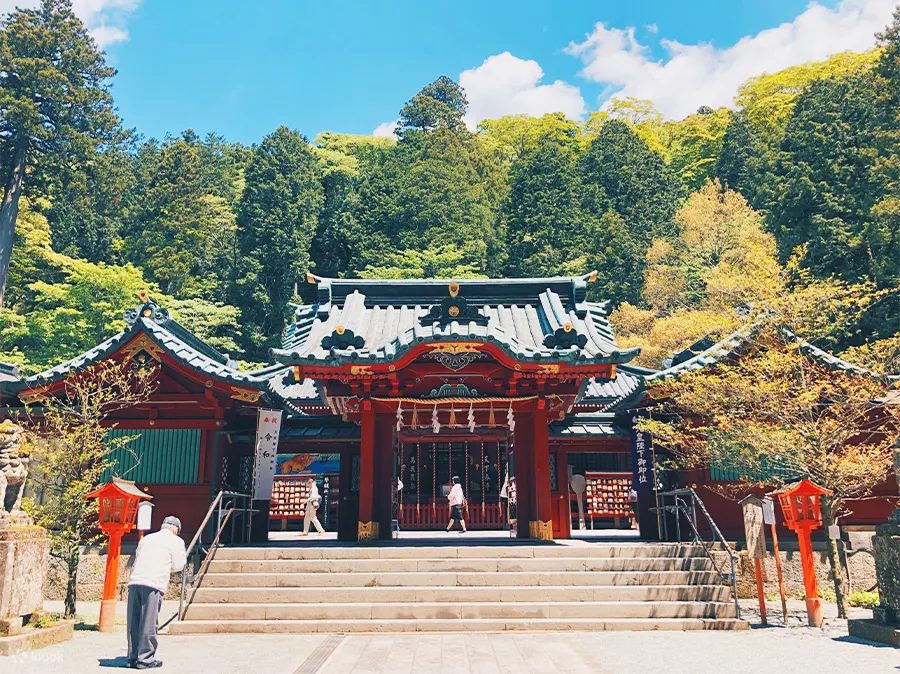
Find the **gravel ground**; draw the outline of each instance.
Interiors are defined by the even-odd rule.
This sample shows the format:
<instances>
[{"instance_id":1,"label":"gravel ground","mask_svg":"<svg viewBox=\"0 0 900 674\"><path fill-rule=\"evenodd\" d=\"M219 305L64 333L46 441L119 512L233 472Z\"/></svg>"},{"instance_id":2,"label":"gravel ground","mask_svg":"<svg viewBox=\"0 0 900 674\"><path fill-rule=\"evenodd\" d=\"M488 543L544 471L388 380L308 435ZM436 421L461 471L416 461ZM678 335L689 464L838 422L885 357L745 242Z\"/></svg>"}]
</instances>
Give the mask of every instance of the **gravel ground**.
<instances>
[{"instance_id":1,"label":"gravel ground","mask_svg":"<svg viewBox=\"0 0 900 674\"><path fill-rule=\"evenodd\" d=\"M819 674L883 674L900 672L900 650L847 637L846 621L836 619L834 605L826 605L826 629L811 629L802 622L804 602L789 602L790 625L782 625L779 602L769 605L769 627L760 627L751 602L744 602L744 615L755 627L747 632L652 632L407 635L354 635L341 637L322 635L253 635L161 636L158 656L166 663L161 671L179 673L243 674L250 671L271 674L425 674L445 672L483 674L500 673L597 674L662 670L667 674L696 674L707 669L722 674L758 674L763 671L812 672ZM125 637L123 626L113 633L78 631L73 641L1 661L4 674L80 674L124 667ZM98 613L93 605L78 606L88 622ZM859 610L860 618L871 613Z\"/></svg>"}]
</instances>

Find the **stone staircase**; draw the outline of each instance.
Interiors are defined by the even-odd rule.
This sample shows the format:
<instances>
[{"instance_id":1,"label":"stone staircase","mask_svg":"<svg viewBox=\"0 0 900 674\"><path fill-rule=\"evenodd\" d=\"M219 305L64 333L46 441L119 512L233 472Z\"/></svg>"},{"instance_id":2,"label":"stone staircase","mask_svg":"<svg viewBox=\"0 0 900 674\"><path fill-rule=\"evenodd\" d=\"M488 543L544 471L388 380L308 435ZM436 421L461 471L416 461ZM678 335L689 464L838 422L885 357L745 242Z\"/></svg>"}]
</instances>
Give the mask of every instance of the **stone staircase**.
<instances>
[{"instance_id":1,"label":"stone staircase","mask_svg":"<svg viewBox=\"0 0 900 674\"><path fill-rule=\"evenodd\" d=\"M661 630L746 629L748 623L736 619L731 587L724 584L699 546L679 544L641 544L576 543L541 545L516 544L468 546L298 547L219 548L183 620L170 625L170 633L264 633L554 630Z\"/></svg>"}]
</instances>

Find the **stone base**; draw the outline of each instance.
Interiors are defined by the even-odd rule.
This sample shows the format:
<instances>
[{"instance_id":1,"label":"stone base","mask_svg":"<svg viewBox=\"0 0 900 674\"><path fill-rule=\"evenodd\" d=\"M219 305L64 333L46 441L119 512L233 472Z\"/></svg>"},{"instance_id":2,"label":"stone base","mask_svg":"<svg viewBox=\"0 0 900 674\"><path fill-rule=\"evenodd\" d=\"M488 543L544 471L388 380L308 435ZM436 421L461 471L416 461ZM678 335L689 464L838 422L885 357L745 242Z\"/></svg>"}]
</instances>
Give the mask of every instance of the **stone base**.
<instances>
[{"instance_id":1,"label":"stone base","mask_svg":"<svg viewBox=\"0 0 900 674\"><path fill-rule=\"evenodd\" d=\"M40 527L11 527L0 532L0 619L12 618L31 614L42 609L43 601L43 588L49 562L50 540L46 530Z\"/></svg>"},{"instance_id":2,"label":"stone base","mask_svg":"<svg viewBox=\"0 0 900 674\"><path fill-rule=\"evenodd\" d=\"M74 621L65 621L49 627L27 631L19 635L4 637L0 637L0 656L7 656L16 655L28 651L35 650L72 639Z\"/></svg>"},{"instance_id":3,"label":"stone base","mask_svg":"<svg viewBox=\"0 0 900 674\"><path fill-rule=\"evenodd\" d=\"M852 619L848 621L848 627L850 636L877 642L900 648L900 629L893 626L882 624L870 619Z\"/></svg>"},{"instance_id":4,"label":"stone base","mask_svg":"<svg viewBox=\"0 0 900 674\"><path fill-rule=\"evenodd\" d=\"M13 617L0 619L0 636L12 636L21 633L23 630L24 621L23 616L17 616Z\"/></svg>"}]
</instances>

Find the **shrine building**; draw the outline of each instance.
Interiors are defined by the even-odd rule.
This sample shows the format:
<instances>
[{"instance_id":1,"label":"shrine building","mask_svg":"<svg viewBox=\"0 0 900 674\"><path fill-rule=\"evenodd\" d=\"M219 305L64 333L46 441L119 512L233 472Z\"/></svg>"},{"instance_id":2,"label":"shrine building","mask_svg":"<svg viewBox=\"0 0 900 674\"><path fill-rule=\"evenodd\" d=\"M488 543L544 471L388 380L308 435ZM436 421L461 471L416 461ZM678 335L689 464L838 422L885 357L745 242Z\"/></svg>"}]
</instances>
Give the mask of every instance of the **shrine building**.
<instances>
[{"instance_id":1,"label":"shrine building","mask_svg":"<svg viewBox=\"0 0 900 674\"><path fill-rule=\"evenodd\" d=\"M585 476L585 520L591 528L633 527L636 509L644 527L661 475L650 476L649 491L634 482L646 479L634 455L633 411L651 403L653 382L690 369L709 366L740 351L738 338L700 344L672 357L661 372L630 364L639 350L618 347L605 303L587 300L592 274L578 277L533 279L363 280L308 278L316 287L314 303L298 306L278 348L272 350L272 364L250 373L239 370L237 363L199 339L147 296L125 314L125 329L85 353L39 374L24 377L13 367L0 363L0 417L13 415L38 398L60 394L69 375L106 360L157 367L156 386L147 399L111 418L109 436L135 436L127 451L116 451L111 475L124 476L155 497L154 526L168 513L178 514L188 534L197 529L219 490L253 491L259 419L271 411L282 413L271 499L255 500L254 538L265 539L270 530L295 529L301 524L307 478L314 476L324 499L319 518L343 540L388 539L394 531L439 530L449 523L447 496L452 477L458 477L467 497L466 517L469 528L508 531L519 537L546 540L578 535L578 511L570 485L571 475ZM726 535L741 534L740 507L708 492L704 495ZM881 495L852 510L859 525L880 522L890 510L890 485ZM711 467L688 477L700 491L707 484L730 479L727 471ZM644 537L657 537L656 530L642 530Z\"/></svg>"}]
</instances>

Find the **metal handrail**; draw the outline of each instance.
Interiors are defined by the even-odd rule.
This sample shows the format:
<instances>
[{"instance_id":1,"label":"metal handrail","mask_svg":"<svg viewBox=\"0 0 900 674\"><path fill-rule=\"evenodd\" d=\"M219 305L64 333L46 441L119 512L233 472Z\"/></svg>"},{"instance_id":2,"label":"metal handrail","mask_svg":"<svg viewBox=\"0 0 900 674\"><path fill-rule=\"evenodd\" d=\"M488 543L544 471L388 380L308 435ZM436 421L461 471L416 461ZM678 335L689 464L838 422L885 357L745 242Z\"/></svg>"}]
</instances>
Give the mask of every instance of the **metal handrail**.
<instances>
[{"instance_id":1,"label":"metal handrail","mask_svg":"<svg viewBox=\"0 0 900 674\"><path fill-rule=\"evenodd\" d=\"M240 542L249 542L250 522L253 511L252 506L252 495L244 493L222 490L216 496L211 503L205 516L186 550L186 562L182 574L178 611L161 625L161 629L176 619L183 620L186 610L196 593L196 580L204 574L219 544L226 525L231 524L230 543L235 543L235 534L239 533ZM217 525L209 546L204 552L202 542L204 533L212 517L217 512ZM240 511L244 518L239 531L235 531L235 511ZM187 588L190 576L190 586L195 590L186 606ZM243 500L246 504L240 508L235 504L239 500ZM190 575L188 570L191 567L198 570L196 574ZM223 508L226 499L230 499L229 504ZM196 558L191 566L192 556Z\"/></svg>"},{"instance_id":2,"label":"metal handrail","mask_svg":"<svg viewBox=\"0 0 900 674\"><path fill-rule=\"evenodd\" d=\"M684 515L691 528L694 542L700 544L716 571L723 580L730 582L736 611L736 617L740 619L741 613L737 589L737 555L731 547L712 518L704 504L693 488L666 491L658 494L663 504L651 509L653 511L674 512L676 516L676 528L678 541L681 542L680 515ZM728 556L732 572L728 575L721 570L712 554L713 543L707 544L699 532L697 525L697 509L698 505L714 537L723 547ZM668 539L668 525L663 518L663 524L666 536ZM672 497L672 505L666 505L664 500L668 497ZM691 500L690 507L682 496L689 495Z\"/></svg>"}]
</instances>

